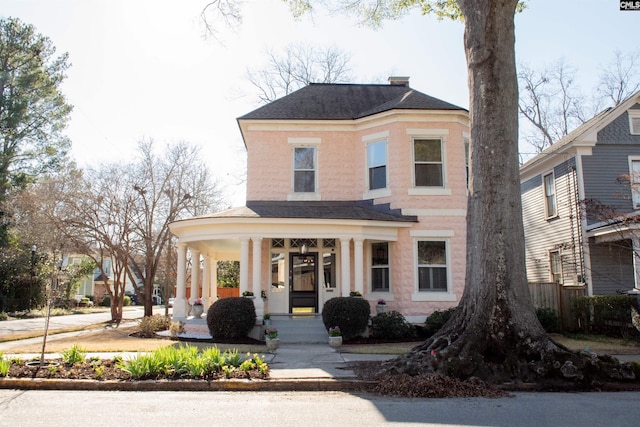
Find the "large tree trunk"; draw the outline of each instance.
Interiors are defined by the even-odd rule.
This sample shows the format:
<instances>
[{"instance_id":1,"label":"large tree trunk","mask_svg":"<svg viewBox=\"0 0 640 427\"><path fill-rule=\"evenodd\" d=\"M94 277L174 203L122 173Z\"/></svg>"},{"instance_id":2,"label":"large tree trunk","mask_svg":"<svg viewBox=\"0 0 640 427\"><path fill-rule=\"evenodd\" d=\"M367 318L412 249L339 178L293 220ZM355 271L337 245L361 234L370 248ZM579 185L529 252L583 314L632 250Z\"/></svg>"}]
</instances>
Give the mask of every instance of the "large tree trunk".
<instances>
[{"instance_id":1,"label":"large tree trunk","mask_svg":"<svg viewBox=\"0 0 640 427\"><path fill-rule=\"evenodd\" d=\"M471 173L467 217L467 252L466 285L460 304L451 320L433 337L414 349L409 355L392 362L391 370L414 374L437 372L461 378L474 376L493 382L520 380L537 381L544 377L558 377L584 380L591 377L589 370L590 357L571 353L558 347L550 340L537 319L527 285L519 176L518 147L518 94L515 55L514 17L517 0L458 0L465 19L465 48L469 73L471 136Z\"/></svg>"}]
</instances>

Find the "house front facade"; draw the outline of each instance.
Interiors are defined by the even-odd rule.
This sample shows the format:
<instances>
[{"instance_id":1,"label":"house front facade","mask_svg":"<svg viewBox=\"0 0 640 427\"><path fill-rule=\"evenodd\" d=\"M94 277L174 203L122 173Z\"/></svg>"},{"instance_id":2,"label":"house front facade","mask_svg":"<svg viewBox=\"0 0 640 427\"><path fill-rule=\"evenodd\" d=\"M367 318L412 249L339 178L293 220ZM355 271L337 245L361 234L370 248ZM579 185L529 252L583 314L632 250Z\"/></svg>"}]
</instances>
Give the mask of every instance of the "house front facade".
<instances>
[{"instance_id":1,"label":"house front facade","mask_svg":"<svg viewBox=\"0 0 640 427\"><path fill-rule=\"evenodd\" d=\"M599 114L525 164L521 168L521 183L528 281L533 282L554 282L567 286L584 286L588 295L613 294L622 291L640 292L640 234L637 223L640 206L640 107L640 91L618 105Z\"/></svg>"},{"instance_id":2,"label":"house front facade","mask_svg":"<svg viewBox=\"0 0 640 427\"><path fill-rule=\"evenodd\" d=\"M238 122L247 150L247 201L245 206L172 223L171 230L178 238L178 275L174 317L186 317L191 301L199 297L206 306L215 301L216 263L223 260L240 260L240 292L253 292L257 314L320 313L324 302L333 297L359 293L374 306L383 298L389 310L398 310L410 321L421 322L435 310L457 305L464 288L466 227L468 112L464 109L421 93L409 87L408 78L391 78L389 84L311 84L239 118ZM201 267L187 272L187 264ZM189 302L186 297L187 286L191 288Z\"/></svg>"}]
</instances>

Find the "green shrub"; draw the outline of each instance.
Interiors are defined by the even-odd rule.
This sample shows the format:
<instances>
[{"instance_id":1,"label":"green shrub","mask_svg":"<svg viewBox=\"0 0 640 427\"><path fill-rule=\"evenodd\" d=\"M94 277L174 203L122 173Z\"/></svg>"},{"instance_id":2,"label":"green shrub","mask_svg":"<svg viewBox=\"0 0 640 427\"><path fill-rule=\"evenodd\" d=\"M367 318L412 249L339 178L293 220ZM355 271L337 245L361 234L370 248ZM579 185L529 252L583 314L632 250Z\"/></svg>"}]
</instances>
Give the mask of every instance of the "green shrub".
<instances>
[{"instance_id":1,"label":"green shrub","mask_svg":"<svg viewBox=\"0 0 640 427\"><path fill-rule=\"evenodd\" d=\"M348 340L361 335L365 332L369 321L370 313L370 307L369 302L361 298L343 297L334 297L325 302L322 312L322 318L326 329L336 326L340 328L344 340Z\"/></svg>"},{"instance_id":2,"label":"green shrub","mask_svg":"<svg viewBox=\"0 0 640 427\"><path fill-rule=\"evenodd\" d=\"M159 331L168 330L171 322L170 318L159 314L156 315L144 317L141 320L139 325L140 333L143 337L151 337L155 336L155 333Z\"/></svg>"},{"instance_id":3,"label":"green shrub","mask_svg":"<svg viewBox=\"0 0 640 427\"><path fill-rule=\"evenodd\" d=\"M555 333L560 331L560 323L559 318L554 309L546 308L537 308L536 313L537 317L545 331L548 333Z\"/></svg>"},{"instance_id":4,"label":"green shrub","mask_svg":"<svg viewBox=\"0 0 640 427\"><path fill-rule=\"evenodd\" d=\"M403 315L397 311L392 311L379 314L372 318L372 324L371 328L373 337L382 339L395 340L414 338L416 335L415 327L407 321Z\"/></svg>"},{"instance_id":5,"label":"green shrub","mask_svg":"<svg viewBox=\"0 0 640 427\"><path fill-rule=\"evenodd\" d=\"M257 317L252 299L240 297L233 297L220 299L210 306L207 313L207 324L211 335L216 339L232 339L246 337L255 325Z\"/></svg>"},{"instance_id":6,"label":"green shrub","mask_svg":"<svg viewBox=\"0 0 640 427\"><path fill-rule=\"evenodd\" d=\"M591 334L598 334L623 337L637 333L631 323L631 307L637 307L637 301L636 297L624 295L600 295L598 296L589 296L576 298L574 305L578 319L579 327L580 331Z\"/></svg>"},{"instance_id":7,"label":"green shrub","mask_svg":"<svg viewBox=\"0 0 640 427\"><path fill-rule=\"evenodd\" d=\"M62 351L61 356L65 364L72 366L78 363L83 363L85 360L87 355L87 351L83 348L78 345L79 344L74 344L70 349Z\"/></svg>"},{"instance_id":8,"label":"green shrub","mask_svg":"<svg viewBox=\"0 0 640 427\"><path fill-rule=\"evenodd\" d=\"M131 304L131 297L127 295L126 294L123 298L123 306L130 306Z\"/></svg>"},{"instance_id":9,"label":"green shrub","mask_svg":"<svg viewBox=\"0 0 640 427\"><path fill-rule=\"evenodd\" d=\"M4 321L8 319L8 314L6 312L2 311L0 311L0 321Z\"/></svg>"},{"instance_id":10,"label":"green shrub","mask_svg":"<svg viewBox=\"0 0 640 427\"><path fill-rule=\"evenodd\" d=\"M100 306L106 307L110 307L111 305L111 303L110 296L105 296L101 302L100 301Z\"/></svg>"},{"instance_id":11,"label":"green shrub","mask_svg":"<svg viewBox=\"0 0 640 427\"><path fill-rule=\"evenodd\" d=\"M457 308L450 308L443 311L436 310L429 316L425 319L424 333L426 337L430 337L440 330L453 314Z\"/></svg>"}]
</instances>

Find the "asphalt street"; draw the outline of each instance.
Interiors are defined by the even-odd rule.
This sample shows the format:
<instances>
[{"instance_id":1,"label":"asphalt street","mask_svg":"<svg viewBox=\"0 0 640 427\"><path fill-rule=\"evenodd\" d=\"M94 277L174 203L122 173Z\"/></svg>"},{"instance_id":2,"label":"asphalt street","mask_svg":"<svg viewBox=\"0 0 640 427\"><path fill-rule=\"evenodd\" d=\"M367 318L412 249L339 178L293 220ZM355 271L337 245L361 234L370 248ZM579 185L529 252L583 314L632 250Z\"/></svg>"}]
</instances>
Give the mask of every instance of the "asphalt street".
<instances>
[{"instance_id":1,"label":"asphalt street","mask_svg":"<svg viewBox=\"0 0 640 427\"><path fill-rule=\"evenodd\" d=\"M364 393L322 392L108 392L0 390L0 426L28 426L79 425L89 423L94 427L128 425L144 427L188 425L229 426L306 426L377 426L381 425L424 426L507 426L512 427L571 426L636 426L640 417L640 394L633 392L603 393L517 393L512 397L496 399L478 398L432 399L393 398Z\"/></svg>"}]
</instances>

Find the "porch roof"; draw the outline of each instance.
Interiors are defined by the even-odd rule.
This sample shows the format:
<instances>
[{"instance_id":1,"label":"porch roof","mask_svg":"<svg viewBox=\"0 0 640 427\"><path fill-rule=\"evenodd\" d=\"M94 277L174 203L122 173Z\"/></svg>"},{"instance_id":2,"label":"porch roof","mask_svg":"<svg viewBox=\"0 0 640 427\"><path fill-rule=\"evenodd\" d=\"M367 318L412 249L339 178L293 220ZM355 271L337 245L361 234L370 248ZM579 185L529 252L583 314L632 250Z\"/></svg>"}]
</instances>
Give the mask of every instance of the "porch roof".
<instances>
[{"instance_id":1,"label":"porch roof","mask_svg":"<svg viewBox=\"0 0 640 427\"><path fill-rule=\"evenodd\" d=\"M391 209L389 204L375 205L369 199L364 201L247 201L246 206L202 216L195 218L276 218L291 219L295 218L304 219L336 219L378 221L409 222L417 222L417 216L402 215L400 209Z\"/></svg>"}]
</instances>

